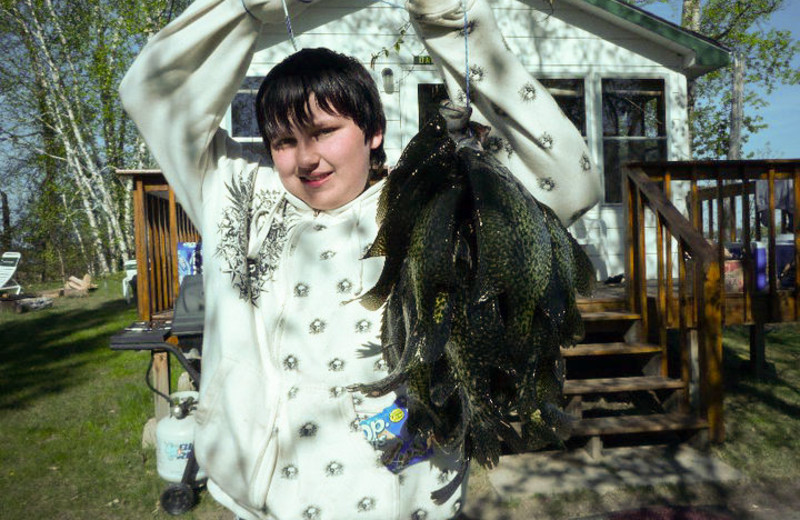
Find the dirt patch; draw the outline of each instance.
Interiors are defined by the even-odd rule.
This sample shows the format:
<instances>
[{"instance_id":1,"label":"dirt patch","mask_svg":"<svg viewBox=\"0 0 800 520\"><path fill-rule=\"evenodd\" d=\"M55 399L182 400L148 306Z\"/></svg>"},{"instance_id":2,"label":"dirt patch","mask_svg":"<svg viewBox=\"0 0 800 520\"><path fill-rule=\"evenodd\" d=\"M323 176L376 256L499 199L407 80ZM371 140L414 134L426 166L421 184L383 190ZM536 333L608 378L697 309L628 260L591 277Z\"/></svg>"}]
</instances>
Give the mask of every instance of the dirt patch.
<instances>
[{"instance_id":1,"label":"dirt patch","mask_svg":"<svg viewBox=\"0 0 800 520\"><path fill-rule=\"evenodd\" d=\"M618 490L600 494L588 489L566 494L552 495L538 495L521 498L504 499L493 490L485 472L477 471L470 477L470 494L465 512L470 520L528 520L532 518L554 520L637 520L641 518L670 520L674 519L689 520L800 520L800 480L745 481L721 485L710 483L687 486L669 485ZM641 510L648 510L653 513L649 516L632 516ZM630 516L612 516L624 513ZM660 513L671 516L654 516ZM697 516L703 512L708 516ZM687 516L691 511L695 516Z\"/></svg>"}]
</instances>

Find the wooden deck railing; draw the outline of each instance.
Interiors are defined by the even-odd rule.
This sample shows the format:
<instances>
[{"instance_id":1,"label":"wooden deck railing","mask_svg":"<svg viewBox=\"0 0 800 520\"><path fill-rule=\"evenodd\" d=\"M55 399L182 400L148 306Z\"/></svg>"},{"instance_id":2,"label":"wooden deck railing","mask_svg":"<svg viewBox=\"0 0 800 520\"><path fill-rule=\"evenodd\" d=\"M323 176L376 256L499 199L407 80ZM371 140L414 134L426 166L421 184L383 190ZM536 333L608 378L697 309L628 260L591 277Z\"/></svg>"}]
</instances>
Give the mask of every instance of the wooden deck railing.
<instances>
[{"instance_id":1,"label":"wooden deck railing","mask_svg":"<svg viewBox=\"0 0 800 520\"><path fill-rule=\"evenodd\" d=\"M791 218L800 211L800 158L774 160L712 161L688 161L637 163L633 166L642 170L651 180L659 182L669 190L669 186L679 181L688 185L687 204L693 227L714 244L718 264L724 267L741 261L742 288L734 290L730 282L726 292L724 275L720 280L720 287L727 295L729 302L723 309L723 323L737 323L750 324L800 320L800 277L797 270L780 280L785 265L780 265L777 260L789 258L795 266L800 264L800 228L796 219ZM739 255L730 253L739 249Z\"/></svg>"},{"instance_id":2,"label":"wooden deck railing","mask_svg":"<svg viewBox=\"0 0 800 520\"><path fill-rule=\"evenodd\" d=\"M138 267L137 278L137 288L139 319L148 322L157 319L172 309L179 290L177 247L179 242L195 242L200 240L200 236L180 206L175 200L174 192L168 186L160 170L117 170L118 175L131 177L133 181L133 201L136 255Z\"/></svg>"},{"instance_id":3,"label":"wooden deck railing","mask_svg":"<svg viewBox=\"0 0 800 520\"><path fill-rule=\"evenodd\" d=\"M667 351L667 329L677 329L680 335L680 375L689 390L694 379L699 382L699 411L708 420L710 440L721 443L724 438L721 317L722 293L720 266L715 250L670 201L670 185L667 180L660 189L645 173L640 165L629 165L626 178L626 190L628 241L627 263L628 297L630 308L641 315L643 333L655 330L663 353L661 370L665 376L669 370ZM656 273L647 273L646 215L655 217ZM649 309L647 292L648 280L656 279L655 305ZM698 366L695 374L692 360L694 347L696 347ZM688 409L690 397L687 390L683 405ZM677 292L674 277L677 270Z\"/></svg>"},{"instance_id":4,"label":"wooden deck railing","mask_svg":"<svg viewBox=\"0 0 800 520\"><path fill-rule=\"evenodd\" d=\"M655 162L630 165L644 171L652 180L660 182L666 191L676 182L688 187L687 205L693 228L714 244L718 264L725 267L719 282L724 301L721 320L725 324L746 324L750 330L750 371L759 378L766 369L764 323L800 321L800 274L796 268L800 263L800 226L796 217L800 208L800 159L768 160Z\"/></svg>"}]
</instances>

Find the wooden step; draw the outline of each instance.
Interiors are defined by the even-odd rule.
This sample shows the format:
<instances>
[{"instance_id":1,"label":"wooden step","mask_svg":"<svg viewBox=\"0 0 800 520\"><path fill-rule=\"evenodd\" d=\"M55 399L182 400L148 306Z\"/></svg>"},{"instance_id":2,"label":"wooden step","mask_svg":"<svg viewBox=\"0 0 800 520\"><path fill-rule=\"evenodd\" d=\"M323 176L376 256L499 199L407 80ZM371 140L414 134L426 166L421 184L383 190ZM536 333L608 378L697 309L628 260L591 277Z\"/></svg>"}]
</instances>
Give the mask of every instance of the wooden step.
<instances>
[{"instance_id":1,"label":"wooden step","mask_svg":"<svg viewBox=\"0 0 800 520\"><path fill-rule=\"evenodd\" d=\"M629 304L625 298L619 297L596 297L588 298L579 296L576 302L578 307L581 312L623 311L626 310Z\"/></svg>"},{"instance_id":2,"label":"wooden step","mask_svg":"<svg viewBox=\"0 0 800 520\"><path fill-rule=\"evenodd\" d=\"M640 343L610 342L612 343L594 343L580 344L567 348L561 348L562 357L608 356L615 355L640 354L652 354L661 352L661 348L657 345Z\"/></svg>"},{"instance_id":3,"label":"wooden step","mask_svg":"<svg viewBox=\"0 0 800 520\"><path fill-rule=\"evenodd\" d=\"M575 395L596 394L667 389L679 389L684 387L684 383L680 380L667 378L659 376L639 376L635 377L622 377L591 379L575 379L565 381L563 395Z\"/></svg>"},{"instance_id":4,"label":"wooden step","mask_svg":"<svg viewBox=\"0 0 800 520\"><path fill-rule=\"evenodd\" d=\"M583 312L581 315L584 321L589 321L593 322L600 321L633 321L641 319L641 314L627 311L603 311L601 312Z\"/></svg>"},{"instance_id":5,"label":"wooden step","mask_svg":"<svg viewBox=\"0 0 800 520\"><path fill-rule=\"evenodd\" d=\"M665 414L588 418L577 421L572 432L572 436L588 436L670 431L695 430L708 428L707 420L686 414L674 413Z\"/></svg>"}]
</instances>

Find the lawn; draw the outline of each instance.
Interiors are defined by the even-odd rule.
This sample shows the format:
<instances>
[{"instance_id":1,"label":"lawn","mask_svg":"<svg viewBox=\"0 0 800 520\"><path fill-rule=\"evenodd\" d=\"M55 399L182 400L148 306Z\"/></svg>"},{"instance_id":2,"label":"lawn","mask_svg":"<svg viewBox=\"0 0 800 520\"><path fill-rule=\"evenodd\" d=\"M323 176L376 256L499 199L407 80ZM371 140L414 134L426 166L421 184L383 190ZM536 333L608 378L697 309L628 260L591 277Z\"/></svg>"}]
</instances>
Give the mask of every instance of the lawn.
<instances>
[{"instance_id":1,"label":"lawn","mask_svg":"<svg viewBox=\"0 0 800 520\"><path fill-rule=\"evenodd\" d=\"M131 352L119 353L109 350L109 337L136 319L135 307L122 300L118 277L98 282L99 288L86 298L57 299L53 308L24 314L0 314L0 497L0 519L7 520L37 518L60 519L120 519L171 518L158 508L158 498L165 485L156 474L154 450L141 448L142 427L152 413L153 398L143 379L150 354ZM183 518L230 518L210 499L205 499L197 512Z\"/></svg>"},{"instance_id":2,"label":"lawn","mask_svg":"<svg viewBox=\"0 0 800 520\"><path fill-rule=\"evenodd\" d=\"M99 288L86 298L57 300L53 308L25 314L0 314L0 517L4 520L36 518L59 519L114 519L171 518L158 507L158 498L165 485L156 474L154 449L141 447L142 427L152 413L152 397L143 380L150 354L133 352L117 353L109 350L109 337L136 319L135 308L122 300L118 277L98 282ZM746 329L730 329L725 334L727 443L712 448L716 454L765 489L775 483L800 482L800 397L800 327L794 324L768 328L766 355L775 368L773 375L760 382L739 373L739 362L748 355ZM181 518L207 520L232 518L204 493L199 507ZM518 504L509 504L509 519ZM580 497L568 497L566 504L576 501Z\"/></svg>"}]
</instances>

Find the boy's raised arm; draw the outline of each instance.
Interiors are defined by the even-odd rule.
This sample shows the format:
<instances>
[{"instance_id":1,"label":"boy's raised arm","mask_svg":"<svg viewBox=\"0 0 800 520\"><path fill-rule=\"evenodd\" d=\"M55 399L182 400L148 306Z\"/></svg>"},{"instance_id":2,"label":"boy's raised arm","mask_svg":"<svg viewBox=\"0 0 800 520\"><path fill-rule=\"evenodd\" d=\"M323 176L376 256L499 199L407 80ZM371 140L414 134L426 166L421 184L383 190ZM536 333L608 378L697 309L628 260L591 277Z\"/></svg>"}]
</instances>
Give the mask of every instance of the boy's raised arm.
<instances>
[{"instance_id":1,"label":"boy's raised arm","mask_svg":"<svg viewBox=\"0 0 800 520\"><path fill-rule=\"evenodd\" d=\"M177 18L154 36L143 49L121 83L120 92L123 105L133 119L185 210L194 222L198 224L203 194L202 188L207 172L213 170L228 144L228 136L223 132L218 132L218 126L245 75L253 53L255 43L263 23L282 22L284 17L281 2L257 0L196 0Z\"/></svg>"},{"instance_id":2,"label":"boy's raised arm","mask_svg":"<svg viewBox=\"0 0 800 520\"><path fill-rule=\"evenodd\" d=\"M504 42L488 3L484 0L466 0L470 77L470 100L473 111L472 119L493 127L490 135L503 138L494 140L495 154L519 179L537 199L551 207L565 224L569 224L598 202L602 192L599 174L592 164L587 147L580 133L562 112L550 94L525 68ZM407 5L416 29L445 79L450 95L463 105L465 98L465 19L461 0L408 0Z\"/></svg>"}]
</instances>

